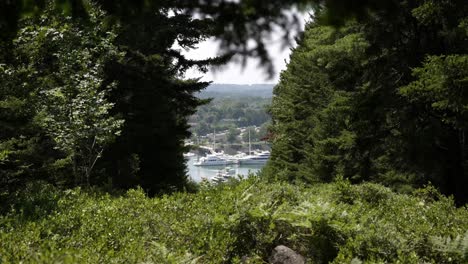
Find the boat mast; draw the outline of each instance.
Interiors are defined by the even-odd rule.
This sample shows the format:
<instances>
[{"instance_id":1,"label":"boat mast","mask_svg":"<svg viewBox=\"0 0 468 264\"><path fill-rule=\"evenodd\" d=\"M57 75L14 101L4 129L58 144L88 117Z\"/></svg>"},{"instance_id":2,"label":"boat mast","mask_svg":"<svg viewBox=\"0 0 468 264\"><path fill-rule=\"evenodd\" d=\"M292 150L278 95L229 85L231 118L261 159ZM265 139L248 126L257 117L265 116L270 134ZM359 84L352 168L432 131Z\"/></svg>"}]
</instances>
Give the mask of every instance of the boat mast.
<instances>
[{"instance_id":1,"label":"boat mast","mask_svg":"<svg viewBox=\"0 0 468 264\"><path fill-rule=\"evenodd\" d=\"M249 135L248 133L249 137L248 136L249 139L249 155L251 155L251 143L250 132L250 128L249 126L248 131Z\"/></svg>"},{"instance_id":2,"label":"boat mast","mask_svg":"<svg viewBox=\"0 0 468 264\"><path fill-rule=\"evenodd\" d=\"M216 136L215 132L215 128L214 127L213 138L213 152L217 152L215 150L216 139L215 136Z\"/></svg>"}]
</instances>

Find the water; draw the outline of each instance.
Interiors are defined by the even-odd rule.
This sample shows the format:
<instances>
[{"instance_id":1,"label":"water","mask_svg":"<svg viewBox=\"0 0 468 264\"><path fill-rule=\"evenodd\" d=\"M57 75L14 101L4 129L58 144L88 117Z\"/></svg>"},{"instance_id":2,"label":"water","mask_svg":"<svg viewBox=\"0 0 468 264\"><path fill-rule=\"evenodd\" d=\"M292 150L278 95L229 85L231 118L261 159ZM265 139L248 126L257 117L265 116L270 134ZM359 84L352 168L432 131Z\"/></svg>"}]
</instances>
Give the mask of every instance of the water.
<instances>
[{"instance_id":1,"label":"water","mask_svg":"<svg viewBox=\"0 0 468 264\"><path fill-rule=\"evenodd\" d=\"M191 157L187 159L187 166L189 177L196 182L200 182L204 178L209 180L213 178L217 174L218 170L225 168L225 166L195 166L193 165L197 160L197 156ZM236 171L235 175L239 175L246 176L250 173L255 173L259 171L264 165L228 165Z\"/></svg>"}]
</instances>

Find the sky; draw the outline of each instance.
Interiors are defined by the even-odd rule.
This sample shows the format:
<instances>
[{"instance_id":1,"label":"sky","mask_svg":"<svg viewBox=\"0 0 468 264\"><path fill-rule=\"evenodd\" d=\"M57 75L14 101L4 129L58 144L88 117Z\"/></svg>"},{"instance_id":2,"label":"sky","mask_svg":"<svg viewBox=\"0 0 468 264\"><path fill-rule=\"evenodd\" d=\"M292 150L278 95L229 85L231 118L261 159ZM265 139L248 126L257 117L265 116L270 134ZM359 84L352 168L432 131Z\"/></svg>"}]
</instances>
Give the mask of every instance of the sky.
<instances>
[{"instance_id":1,"label":"sky","mask_svg":"<svg viewBox=\"0 0 468 264\"><path fill-rule=\"evenodd\" d=\"M282 48L281 36L279 32L273 32L272 39L269 43L268 48L272 58L275 69L275 74L273 78L269 79L264 69L258 65L257 61L253 59L249 59L245 68L244 69L240 63L232 62L220 69L210 69L208 73L204 74L194 70L189 70L184 77L189 78L195 78L202 77L201 81L213 81L214 83L233 84L252 84L267 83L276 84L279 79L280 72L286 68L286 64L289 60L289 56L291 52L291 47ZM210 39L199 44L197 49L191 50L185 53L186 57L192 59L204 59L216 56L218 51L218 45L214 39Z\"/></svg>"},{"instance_id":2,"label":"sky","mask_svg":"<svg viewBox=\"0 0 468 264\"><path fill-rule=\"evenodd\" d=\"M273 43L268 49L272 57L275 70L275 74L273 78L269 79L263 68L259 66L256 60L252 59L248 59L247 64L244 69L240 63L231 62L219 69L211 69L205 74L195 70L188 71L185 77L188 78L193 78L202 77L201 81L213 81L214 83L245 84L272 83L276 84L279 78L280 71L286 68L286 63L289 59L290 52L290 48L282 49L280 43ZM198 49L187 52L186 56L191 59L203 59L216 56L218 48L217 43L211 39L198 45Z\"/></svg>"}]
</instances>

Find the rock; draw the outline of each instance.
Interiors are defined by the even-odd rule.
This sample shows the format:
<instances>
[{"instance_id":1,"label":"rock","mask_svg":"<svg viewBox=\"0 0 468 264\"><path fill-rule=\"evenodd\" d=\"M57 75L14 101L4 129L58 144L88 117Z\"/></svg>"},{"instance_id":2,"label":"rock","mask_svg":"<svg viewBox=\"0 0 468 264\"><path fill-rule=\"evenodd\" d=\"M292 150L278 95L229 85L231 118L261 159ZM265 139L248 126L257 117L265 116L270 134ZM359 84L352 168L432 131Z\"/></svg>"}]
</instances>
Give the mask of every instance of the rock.
<instances>
[{"instance_id":1,"label":"rock","mask_svg":"<svg viewBox=\"0 0 468 264\"><path fill-rule=\"evenodd\" d=\"M248 264L249 262L249 257L245 255L241 258L241 264Z\"/></svg>"},{"instance_id":2,"label":"rock","mask_svg":"<svg viewBox=\"0 0 468 264\"><path fill-rule=\"evenodd\" d=\"M281 245L276 247L275 247L269 259L269 263L272 264L305 264L305 260L304 257L297 253L293 250L285 246Z\"/></svg>"}]
</instances>

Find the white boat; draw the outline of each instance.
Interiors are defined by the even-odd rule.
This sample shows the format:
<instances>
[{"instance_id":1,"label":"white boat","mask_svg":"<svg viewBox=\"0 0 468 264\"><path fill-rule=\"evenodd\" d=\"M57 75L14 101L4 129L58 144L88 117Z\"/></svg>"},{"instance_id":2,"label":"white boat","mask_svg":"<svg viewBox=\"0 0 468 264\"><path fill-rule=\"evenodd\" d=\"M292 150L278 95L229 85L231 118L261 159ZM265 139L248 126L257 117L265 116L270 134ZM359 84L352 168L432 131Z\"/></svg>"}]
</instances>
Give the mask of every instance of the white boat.
<instances>
[{"instance_id":1,"label":"white boat","mask_svg":"<svg viewBox=\"0 0 468 264\"><path fill-rule=\"evenodd\" d=\"M224 178L224 177L217 175L215 176L211 179L212 182L217 183L221 183L226 181L227 179Z\"/></svg>"},{"instance_id":2,"label":"white boat","mask_svg":"<svg viewBox=\"0 0 468 264\"><path fill-rule=\"evenodd\" d=\"M243 157L238 160L239 164L243 165L258 164L264 164L269 160L270 156L270 152L268 151L263 151L263 152L252 154L254 155L248 155L244 157Z\"/></svg>"},{"instance_id":3,"label":"white boat","mask_svg":"<svg viewBox=\"0 0 468 264\"><path fill-rule=\"evenodd\" d=\"M234 164L238 164L238 158L234 156L226 155L221 156L229 162L227 164L229 165Z\"/></svg>"},{"instance_id":4,"label":"white boat","mask_svg":"<svg viewBox=\"0 0 468 264\"><path fill-rule=\"evenodd\" d=\"M194 153L188 152L189 153L185 153L182 155L186 158L194 157L196 155Z\"/></svg>"},{"instance_id":5,"label":"white boat","mask_svg":"<svg viewBox=\"0 0 468 264\"><path fill-rule=\"evenodd\" d=\"M269 151L255 152L253 155L251 150L250 133L250 128L249 131L249 151L247 156L244 156L238 157L238 164L243 165L265 164L268 161L270 157L270 153Z\"/></svg>"},{"instance_id":6,"label":"white boat","mask_svg":"<svg viewBox=\"0 0 468 264\"><path fill-rule=\"evenodd\" d=\"M223 177L235 175L236 171L234 168L230 167L225 167L225 168L218 171L217 175L223 176Z\"/></svg>"},{"instance_id":7,"label":"white boat","mask_svg":"<svg viewBox=\"0 0 468 264\"><path fill-rule=\"evenodd\" d=\"M214 154L210 154L205 157L203 157L198 161L194 163L194 166L224 166L230 164L230 161L223 157L224 156Z\"/></svg>"},{"instance_id":8,"label":"white boat","mask_svg":"<svg viewBox=\"0 0 468 264\"><path fill-rule=\"evenodd\" d=\"M236 172L236 170L230 167L226 167L226 168L219 170L216 175L211 180L216 183L226 182L228 180L234 176Z\"/></svg>"}]
</instances>

